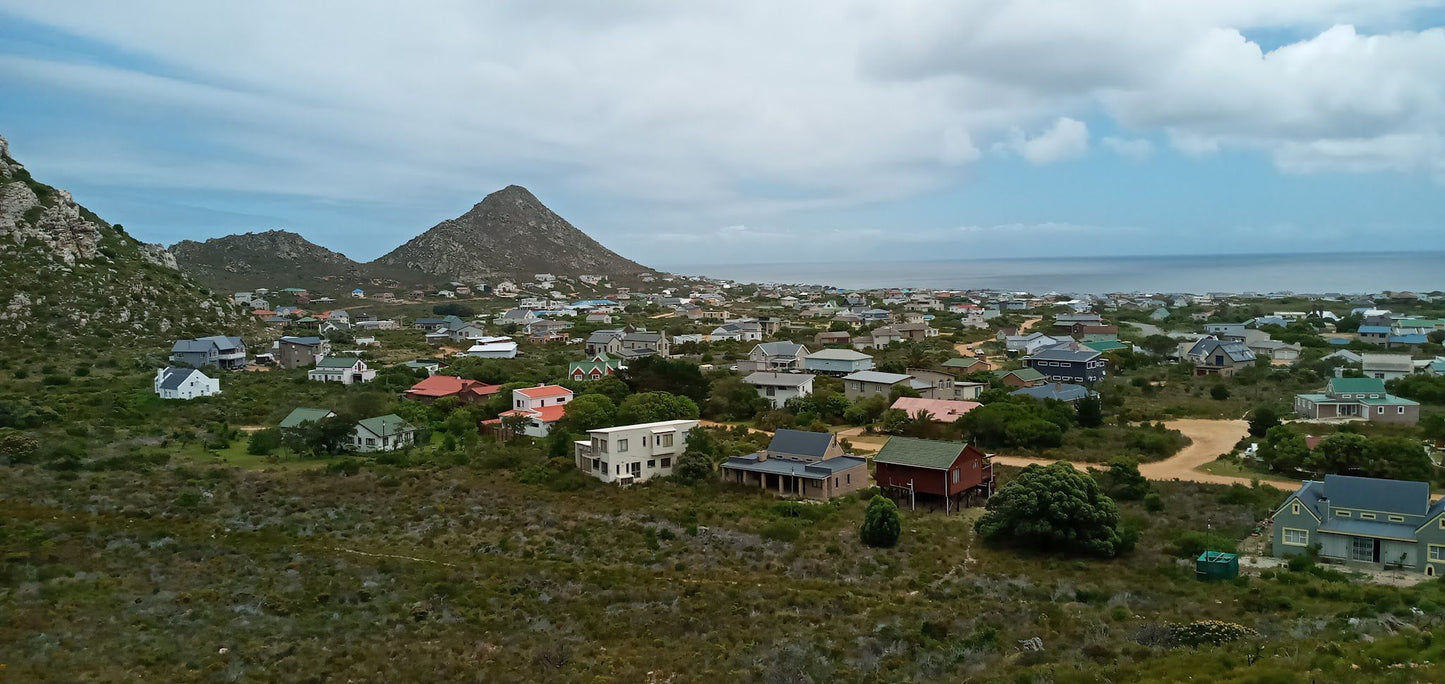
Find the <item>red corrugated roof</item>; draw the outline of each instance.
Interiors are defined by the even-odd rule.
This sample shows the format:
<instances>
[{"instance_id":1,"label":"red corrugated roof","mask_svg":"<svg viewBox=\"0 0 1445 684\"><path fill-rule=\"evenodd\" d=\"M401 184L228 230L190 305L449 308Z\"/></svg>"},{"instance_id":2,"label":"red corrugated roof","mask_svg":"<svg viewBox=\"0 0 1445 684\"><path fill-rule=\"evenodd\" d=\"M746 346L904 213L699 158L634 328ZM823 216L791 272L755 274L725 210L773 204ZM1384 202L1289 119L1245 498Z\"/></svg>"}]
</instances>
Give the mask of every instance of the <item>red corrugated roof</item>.
<instances>
[{"instance_id":1,"label":"red corrugated roof","mask_svg":"<svg viewBox=\"0 0 1445 684\"><path fill-rule=\"evenodd\" d=\"M436 375L422 380L406 391L407 395L418 397L442 397L458 395L464 392L480 396L486 396L497 393L501 388L496 385L490 385L473 380L443 375Z\"/></svg>"}]
</instances>

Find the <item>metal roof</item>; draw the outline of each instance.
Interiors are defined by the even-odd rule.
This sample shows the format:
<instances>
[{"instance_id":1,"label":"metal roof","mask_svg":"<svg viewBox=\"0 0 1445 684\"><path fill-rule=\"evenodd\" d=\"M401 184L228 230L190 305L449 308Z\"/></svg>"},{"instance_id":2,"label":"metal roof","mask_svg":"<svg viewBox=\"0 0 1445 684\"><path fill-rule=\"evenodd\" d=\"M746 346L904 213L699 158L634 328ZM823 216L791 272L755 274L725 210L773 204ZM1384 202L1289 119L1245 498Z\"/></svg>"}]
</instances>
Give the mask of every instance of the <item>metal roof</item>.
<instances>
[{"instance_id":1,"label":"metal roof","mask_svg":"<svg viewBox=\"0 0 1445 684\"><path fill-rule=\"evenodd\" d=\"M835 437L830 433L805 431L790 429L779 429L774 434L768 448L769 453L789 454L808 457L823 458Z\"/></svg>"},{"instance_id":2,"label":"metal roof","mask_svg":"<svg viewBox=\"0 0 1445 684\"><path fill-rule=\"evenodd\" d=\"M744 378L745 383L756 385L790 387L799 387L812 381L815 376L807 373L783 373L758 371L751 374Z\"/></svg>"},{"instance_id":3,"label":"metal roof","mask_svg":"<svg viewBox=\"0 0 1445 684\"><path fill-rule=\"evenodd\" d=\"M1327 392L1334 394L1386 394L1386 388L1383 380L1376 378L1331 378L1328 384Z\"/></svg>"},{"instance_id":4,"label":"metal roof","mask_svg":"<svg viewBox=\"0 0 1445 684\"><path fill-rule=\"evenodd\" d=\"M1054 399L1067 402L1075 401L1096 394L1083 386L1075 384L1063 383L1059 384L1049 384L1019 389L1010 393L1014 395L1027 396L1040 400L1047 399Z\"/></svg>"},{"instance_id":5,"label":"metal roof","mask_svg":"<svg viewBox=\"0 0 1445 684\"><path fill-rule=\"evenodd\" d=\"M341 369L354 367L360 360L356 358L327 356L318 361L315 367L320 368Z\"/></svg>"},{"instance_id":6,"label":"metal roof","mask_svg":"<svg viewBox=\"0 0 1445 684\"><path fill-rule=\"evenodd\" d=\"M895 436L890 438L874 457L875 463L884 463L933 469L947 469L955 462L966 446L962 443L938 441Z\"/></svg>"},{"instance_id":7,"label":"metal roof","mask_svg":"<svg viewBox=\"0 0 1445 684\"><path fill-rule=\"evenodd\" d=\"M188 379L194 374L205 376L198 371L193 369L183 368L169 367L165 369L160 386L162 390L177 390Z\"/></svg>"},{"instance_id":8,"label":"metal roof","mask_svg":"<svg viewBox=\"0 0 1445 684\"><path fill-rule=\"evenodd\" d=\"M862 458L847 456L809 462L778 458L770 458L759 462L755 453L751 455L731 458L722 464L721 468L772 474L787 475L809 479L824 479L836 473L866 465L866 461Z\"/></svg>"},{"instance_id":9,"label":"metal roof","mask_svg":"<svg viewBox=\"0 0 1445 684\"><path fill-rule=\"evenodd\" d=\"M1054 347L1039 351L1026 358L1033 360L1064 361L1071 362L1087 362L1099 358L1101 354L1096 350L1090 349L1082 350L1070 349L1063 347Z\"/></svg>"},{"instance_id":10,"label":"metal roof","mask_svg":"<svg viewBox=\"0 0 1445 684\"><path fill-rule=\"evenodd\" d=\"M291 412L279 423L278 427L285 428L294 428L308 422L318 421L335 414L330 409L307 408L301 407L295 409Z\"/></svg>"},{"instance_id":11,"label":"metal roof","mask_svg":"<svg viewBox=\"0 0 1445 684\"><path fill-rule=\"evenodd\" d=\"M385 437L403 433L415 429L401 417L394 414L388 414L381 416L362 420L358 422L359 426L375 434L379 437Z\"/></svg>"},{"instance_id":12,"label":"metal roof","mask_svg":"<svg viewBox=\"0 0 1445 684\"><path fill-rule=\"evenodd\" d=\"M866 354L854 350L844 349L824 349L807 355L807 359L829 360L852 361L859 361L873 358Z\"/></svg>"},{"instance_id":13,"label":"metal roof","mask_svg":"<svg viewBox=\"0 0 1445 684\"><path fill-rule=\"evenodd\" d=\"M884 384L891 385L911 379L912 376L904 374L888 373L876 371L859 371L846 376L842 379L869 383Z\"/></svg>"},{"instance_id":14,"label":"metal roof","mask_svg":"<svg viewBox=\"0 0 1445 684\"><path fill-rule=\"evenodd\" d=\"M796 343L784 341L776 341L758 344L755 349L761 349L764 354L768 356L796 356L800 353L806 353L806 348L802 345Z\"/></svg>"},{"instance_id":15,"label":"metal roof","mask_svg":"<svg viewBox=\"0 0 1445 684\"><path fill-rule=\"evenodd\" d=\"M1324 495L1334 507L1361 509L1380 512L1392 512L1424 516L1429 506L1429 485L1424 482L1350 476L1329 474L1324 477Z\"/></svg>"}]
</instances>

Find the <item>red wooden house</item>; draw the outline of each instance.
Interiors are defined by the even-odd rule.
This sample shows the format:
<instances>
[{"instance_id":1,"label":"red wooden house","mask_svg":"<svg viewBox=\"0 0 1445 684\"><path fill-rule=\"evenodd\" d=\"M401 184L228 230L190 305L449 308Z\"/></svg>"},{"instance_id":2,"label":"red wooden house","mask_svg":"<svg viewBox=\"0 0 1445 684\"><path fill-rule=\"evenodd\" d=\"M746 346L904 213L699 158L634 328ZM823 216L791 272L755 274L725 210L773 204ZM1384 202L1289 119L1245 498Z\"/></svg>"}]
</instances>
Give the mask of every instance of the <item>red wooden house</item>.
<instances>
[{"instance_id":1,"label":"red wooden house","mask_svg":"<svg viewBox=\"0 0 1445 684\"><path fill-rule=\"evenodd\" d=\"M900 437L891 437L874 458L875 465L874 480L876 485L915 508L920 503L930 507L941 505L946 512L989 498L993 490L994 478L989 456L970 444Z\"/></svg>"}]
</instances>

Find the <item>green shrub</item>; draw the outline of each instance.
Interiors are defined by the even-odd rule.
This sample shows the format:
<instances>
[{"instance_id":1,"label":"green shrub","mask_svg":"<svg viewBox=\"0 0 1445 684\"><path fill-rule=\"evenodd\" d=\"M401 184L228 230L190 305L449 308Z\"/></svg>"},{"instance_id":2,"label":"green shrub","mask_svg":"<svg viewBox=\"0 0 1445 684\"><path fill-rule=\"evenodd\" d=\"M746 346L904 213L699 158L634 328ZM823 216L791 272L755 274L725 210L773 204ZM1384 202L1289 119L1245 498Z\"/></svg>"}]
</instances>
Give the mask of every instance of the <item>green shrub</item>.
<instances>
[{"instance_id":1,"label":"green shrub","mask_svg":"<svg viewBox=\"0 0 1445 684\"><path fill-rule=\"evenodd\" d=\"M897 507L891 500L881 496L875 496L870 500L860 532L861 541L867 546L888 548L896 545L901 535L901 521Z\"/></svg>"},{"instance_id":2,"label":"green shrub","mask_svg":"<svg viewBox=\"0 0 1445 684\"><path fill-rule=\"evenodd\" d=\"M780 520L767 523L759 533L763 538L777 541L794 542L800 537L800 529L797 524L788 521Z\"/></svg>"}]
</instances>

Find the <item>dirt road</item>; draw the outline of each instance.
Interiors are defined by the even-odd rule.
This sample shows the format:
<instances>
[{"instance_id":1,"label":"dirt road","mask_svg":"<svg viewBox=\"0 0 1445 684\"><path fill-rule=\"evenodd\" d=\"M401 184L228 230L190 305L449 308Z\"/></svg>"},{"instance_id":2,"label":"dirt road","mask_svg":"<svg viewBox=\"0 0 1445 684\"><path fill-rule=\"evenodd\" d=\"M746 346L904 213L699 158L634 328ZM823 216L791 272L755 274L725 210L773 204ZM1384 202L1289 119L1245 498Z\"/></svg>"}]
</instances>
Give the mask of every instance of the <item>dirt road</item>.
<instances>
[{"instance_id":1,"label":"dirt road","mask_svg":"<svg viewBox=\"0 0 1445 684\"><path fill-rule=\"evenodd\" d=\"M957 353L961 355L968 356L976 355L976 347L985 344L986 340L977 342L956 344L954 347ZM1024 336L1035 325L1041 322L1042 318L1032 318L1023 321L1019 327L1019 334Z\"/></svg>"}]
</instances>

